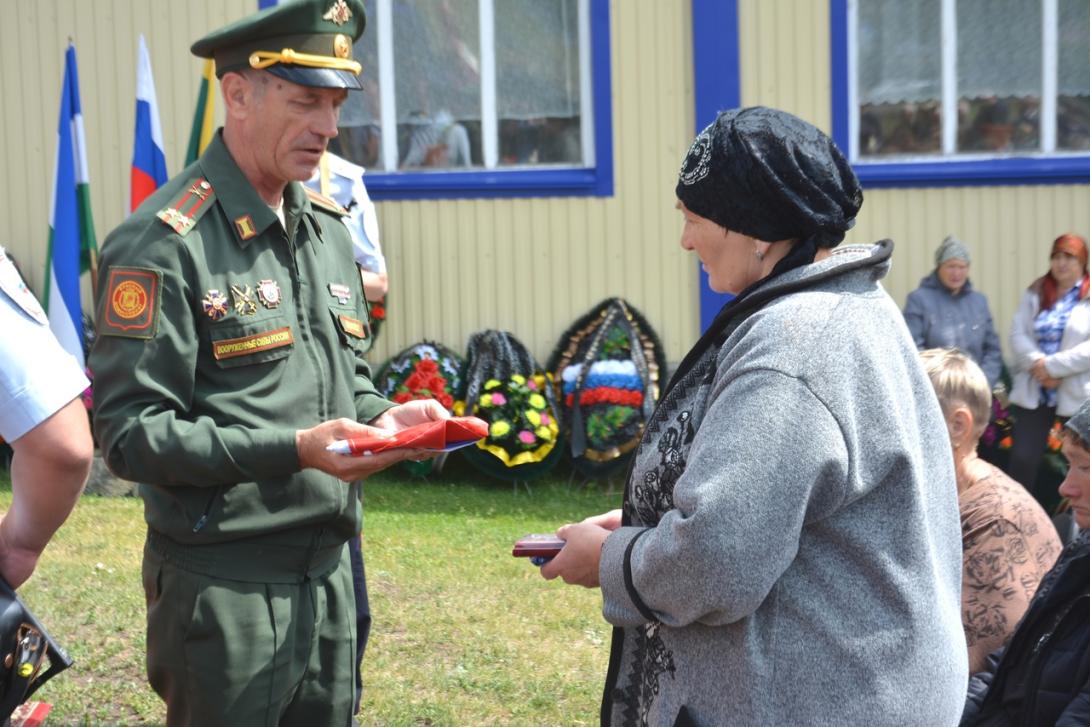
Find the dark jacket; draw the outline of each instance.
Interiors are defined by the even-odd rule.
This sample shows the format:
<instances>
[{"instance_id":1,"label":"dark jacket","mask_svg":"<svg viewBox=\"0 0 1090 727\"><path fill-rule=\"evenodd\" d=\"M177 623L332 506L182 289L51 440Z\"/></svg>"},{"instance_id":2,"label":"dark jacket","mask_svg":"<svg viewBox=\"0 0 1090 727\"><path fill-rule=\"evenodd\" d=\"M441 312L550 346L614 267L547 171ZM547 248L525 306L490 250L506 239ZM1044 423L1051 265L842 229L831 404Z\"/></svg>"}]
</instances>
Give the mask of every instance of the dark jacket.
<instances>
[{"instance_id":1,"label":"dark jacket","mask_svg":"<svg viewBox=\"0 0 1090 727\"><path fill-rule=\"evenodd\" d=\"M919 287L908 295L904 311L906 323L918 349L949 347L959 349L980 366L992 388L999 381L1002 365L1002 352L986 297L973 289L971 282L967 280L961 290L955 295L941 283L936 273L932 273L921 280Z\"/></svg>"},{"instance_id":2,"label":"dark jacket","mask_svg":"<svg viewBox=\"0 0 1090 727\"><path fill-rule=\"evenodd\" d=\"M976 674L970 679L968 695L961 725L988 726L1022 725L1036 727L1051 725L1066 727L1090 724L1090 633L1090 534L1084 534L1064 550L1056 564L1043 580L1026 614L1006 648L993 654L985 671Z\"/></svg>"}]
</instances>

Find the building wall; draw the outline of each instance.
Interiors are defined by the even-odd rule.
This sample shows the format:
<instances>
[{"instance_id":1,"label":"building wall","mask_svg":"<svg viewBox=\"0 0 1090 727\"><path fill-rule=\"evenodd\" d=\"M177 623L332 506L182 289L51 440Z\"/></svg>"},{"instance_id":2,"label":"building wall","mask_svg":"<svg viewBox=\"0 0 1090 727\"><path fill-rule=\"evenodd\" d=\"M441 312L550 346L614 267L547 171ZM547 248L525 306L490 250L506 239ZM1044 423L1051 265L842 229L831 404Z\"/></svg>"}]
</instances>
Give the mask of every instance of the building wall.
<instances>
[{"instance_id":1,"label":"building wall","mask_svg":"<svg viewBox=\"0 0 1090 727\"><path fill-rule=\"evenodd\" d=\"M678 361L698 334L698 288L695 262L677 246L681 220L673 207L676 170L693 134L693 108L690 3L611 0L611 41L615 194L608 198L560 198L381 202L378 211L391 280L387 323L372 356L377 362L407 345L428 337L461 351L469 334L484 328L509 329L543 360L571 321L603 298L620 295L642 310L661 336L671 361ZM96 229L100 243L125 214L131 158L137 34L144 33L152 58L169 170L176 174L184 157L202 63L188 53L189 44L207 31L256 10L257 0L52 0L46 3L13 4L0 27L0 96L8 101L2 113L5 133L0 136L0 168L6 170L5 193L0 196L0 242L13 252L34 288L40 289L45 263L60 86L67 37L76 41Z\"/></svg>"},{"instance_id":2,"label":"building wall","mask_svg":"<svg viewBox=\"0 0 1090 727\"><path fill-rule=\"evenodd\" d=\"M1046 271L1051 240L1067 230L1090 237L1090 184L865 190L865 201L855 228L848 235L847 242L863 242L887 237L895 241L893 267L886 281L889 292L901 306L906 296L934 266L934 251L945 236L952 233L969 245L973 258L970 276L974 286L988 296L995 322L1006 350L1007 332L1021 293L1032 280ZM741 91L743 105L770 105L796 113L827 131L832 127L828 0L739 0Z\"/></svg>"}]
</instances>

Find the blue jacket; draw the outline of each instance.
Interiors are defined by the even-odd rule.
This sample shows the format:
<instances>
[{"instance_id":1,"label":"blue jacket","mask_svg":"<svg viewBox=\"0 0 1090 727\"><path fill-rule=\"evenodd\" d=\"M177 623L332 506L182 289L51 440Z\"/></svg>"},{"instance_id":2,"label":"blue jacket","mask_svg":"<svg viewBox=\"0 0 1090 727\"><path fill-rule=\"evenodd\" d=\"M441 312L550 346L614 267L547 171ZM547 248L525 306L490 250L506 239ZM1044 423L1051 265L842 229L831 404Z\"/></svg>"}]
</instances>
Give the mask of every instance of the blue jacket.
<instances>
[{"instance_id":1,"label":"blue jacket","mask_svg":"<svg viewBox=\"0 0 1090 727\"><path fill-rule=\"evenodd\" d=\"M1090 535L1085 534L1062 552L1056 564L1044 578L1022 621L1005 649L991 654L987 669L971 677L961 725L982 727L1055 725L1065 727L1090 724L1090 624Z\"/></svg>"},{"instance_id":2,"label":"blue jacket","mask_svg":"<svg viewBox=\"0 0 1090 727\"><path fill-rule=\"evenodd\" d=\"M967 280L961 290L955 296L941 282L933 272L921 280L919 287L908 295L904 311L906 323L918 349L941 347L957 348L974 360L983 370L991 388L998 382L1003 364L999 338L996 333L986 297L972 288L971 282Z\"/></svg>"}]
</instances>

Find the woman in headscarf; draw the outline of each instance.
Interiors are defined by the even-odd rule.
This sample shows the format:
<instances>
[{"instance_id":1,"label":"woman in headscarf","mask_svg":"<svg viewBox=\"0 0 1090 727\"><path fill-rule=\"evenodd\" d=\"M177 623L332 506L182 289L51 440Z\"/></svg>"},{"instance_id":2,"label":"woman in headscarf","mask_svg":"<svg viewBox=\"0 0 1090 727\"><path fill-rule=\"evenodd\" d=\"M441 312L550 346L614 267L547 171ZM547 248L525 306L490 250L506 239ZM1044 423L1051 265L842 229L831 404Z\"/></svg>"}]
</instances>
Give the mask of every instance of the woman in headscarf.
<instances>
[{"instance_id":1,"label":"woman in headscarf","mask_svg":"<svg viewBox=\"0 0 1090 727\"><path fill-rule=\"evenodd\" d=\"M995 329L987 298L973 287L969 278L970 254L965 244L953 236L947 236L935 252L935 269L921 281L917 289L908 294L904 311L904 316L909 330L919 350L934 348L956 348L968 355L984 372L990 389L994 389L1000 378L1003 363L1000 341Z\"/></svg>"},{"instance_id":2,"label":"woman in headscarf","mask_svg":"<svg viewBox=\"0 0 1090 727\"><path fill-rule=\"evenodd\" d=\"M1023 295L1011 326L1010 343L1014 358L1012 368L1011 412L1014 420L1008 473L1030 491L1047 508L1055 503L1054 493L1038 486L1038 473L1051 431L1057 418L1065 422L1090 395L1090 278L1087 274L1088 254L1087 244L1082 237L1069 233L1057 237L1051 248L1049 272L1033 282Z\"/></svg>"},{"instance_id":3,"label":"woman in headscarf","mask_svg":"<svg viewBox=\"0 0 1090 727\"><path fill-rule=\"evenodd\" d=\"M684 223L680 246L699 255L713 289L737 294L682 361L647 426L628 478L622 509L558 529L566 545L542 570L542 576L602 589L604 616L615 628L601 717L605 725L775 725L796 724L943 725L957 722L967 676L966 647L959 613L961 545L954 475L943 416L898 308L881 287L893 249L890 241L836 250L862 204L862 192L847 161L826 134L788 113L760 107L724 112L693 141L675 188Z\"/></svg>"}]
</instances>

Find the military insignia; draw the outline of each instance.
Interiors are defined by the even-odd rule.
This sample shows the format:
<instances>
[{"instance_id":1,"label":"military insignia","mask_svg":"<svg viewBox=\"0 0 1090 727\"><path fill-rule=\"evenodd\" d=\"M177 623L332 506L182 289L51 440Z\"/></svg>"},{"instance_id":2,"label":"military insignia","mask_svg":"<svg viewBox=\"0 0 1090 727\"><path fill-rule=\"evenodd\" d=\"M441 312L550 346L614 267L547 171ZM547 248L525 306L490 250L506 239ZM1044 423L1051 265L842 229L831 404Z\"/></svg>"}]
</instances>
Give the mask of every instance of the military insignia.
<instances>
[{"instance_id":1,"label":"military insignia","mask_svg":"<svg viewBox=\"0 0 1090 727\"><path fill-rule=\"evenodd\" d=\"M290 326L276 329L239 338L227 339L213 342L213 355L216 360L222 360L282 347L293 345L293 336Z\"/></svg>"},{"instance_id":2,"label":"military insignia","mask_svg":"<svg viewBox=\"0 0 1090 727\"><path fill-rule=\"evenodd\" d=\"M338 283L329 283L328 288L330 295L338 299L339 302L343 305L348 303L351 298L351 289L346 285Z\"/></svg>"},{"instance_id":3,"label":"military insignia","mask_svg":"<svg viewBox=\"0 0 1090 727\"><path fill-rule=\"evenodd\" d=\"M346 59L351 58L351 51L352 47L351 42L347 36L343 34L337 34L334 39L334 54L337 58Z\"/></svg>"},{"instance_id":4,"label":"military insignia","mask_svg":"<svg viewBox=\"0 0 1090 727\"><path fill-rule=\"evenodd\" d=\"M312 205L319 208L333 213L343 217L349 214L348 210L343 207L333 199L322 194L306 186L304 190Z\"/></svg>"},{"instance_id":5,"label":"military insignia","mask_svg":"<svg viewBox=\"0 0 1090 727\"><path fill-rule=\"evenodd\" d=\"M211 185L204 178L197 178L186 190L184 195L168 206L158 212L156 216L176 232L183 236L193 229L199 219L210 207L206 203L215 199L214 191Z\"/></svg>"},{"instance_id":6,"label":"military insignia","mask_svg":"<svg viewBox=\"0 0 1090 727\"><path fill-rule=\"evenodd\" d=\"M104 303L104 314L100 318L99 332L105 335L149 339L155 334L157 320L159 292L161 287L161 271L133 268L111 268L107 284L107 292Z\"/></svg>"},{"instance_id":7,"label":"military insignia","mask_svg":"<svg viewBox=\"0 0 1090 727\"><path fill-rule=\"evenodd\" d=\"M22 279L12 261L7 256L2 248L0 248L0 289L20 308L33 319L42 325L48 325L48 318L38 301Z\"/></svg>"},{"instance_id":8,"label":"military insignia","mask_svg":"<svg viewBox=\"0 0 1090 727\"><path fill-rule=\"evenodd\" d=\"M321 17L325 20L329 20L339 26L344 24L354 16L351 10L344 0L336 0L326 13Z\"/></svg>"},{"instance_id":9,"label":"military insignia","mask_svg":"<svg viewBox=\"0 0 1090 727\"><path fill-rule=\"evenodd\" d=\"M228 301L225 295L220 291L216 289L210 289L206 294L202 300L202 306L204 311L212 321L216 321L221 320L228 312Z\"/></svg>"},{"instance_id":10,"label":"military insignia","mask_svg":"<svg viewBox=\"0 0 1090 727\"><path fill-rule=\"evenodd\" d=\"M233 300L233 304L237 313L241 316L247 316L256 314L257 310L257 305L253 298L254 294L252 288L248 285L231 285L230 290Z\"/></svg>"},{"instance_id":11,"label":"military insignia","mask_svg":"<svg viewBox=\"0 0 1090 727\"><path fill-rule=\"evenodd\" d=\"M366 330L363 322L358 319L345 315L338 315L337 318L341 328L345 334L361 339L366 338Z\"/></svg>"},{"instance_id":12,"label":"military insignia","mask_svg":"<svg viewBox=\"0 0 1090 727\"><path fill-rule=\"evenodd\" d=\"M277 282L269 279L260 280L257 287L257 295L262 304L268 309L274 309L278 307L281 301L281 291Z\"/></svg>"},{"instance_id":13,"label":"military insignia","mask_svg":"<svg viewBox=\"0 0 1090 727\"><path fill-rule=\"evenodd\" d=\"M252 217L248 214L236 219L234 223L239 236L243 240L248 240L254 237L257 233Z\"/></svg>"}]
</instances>

